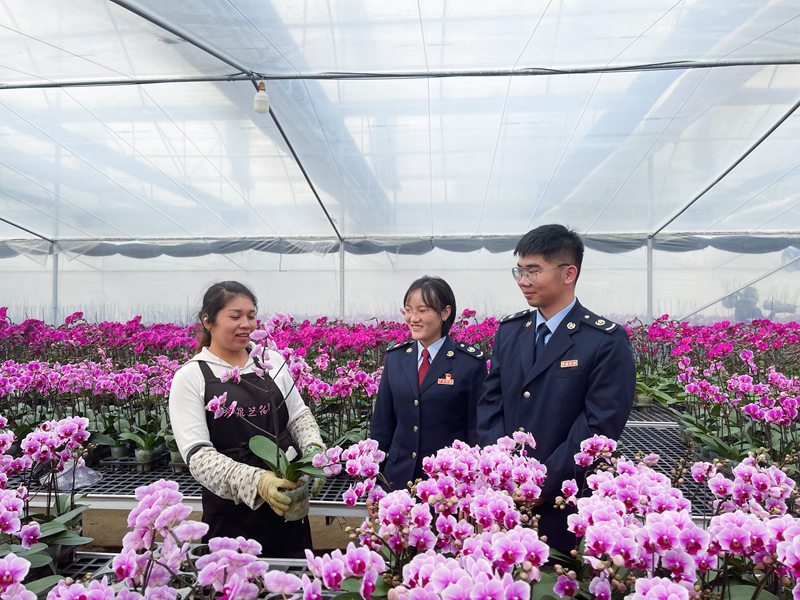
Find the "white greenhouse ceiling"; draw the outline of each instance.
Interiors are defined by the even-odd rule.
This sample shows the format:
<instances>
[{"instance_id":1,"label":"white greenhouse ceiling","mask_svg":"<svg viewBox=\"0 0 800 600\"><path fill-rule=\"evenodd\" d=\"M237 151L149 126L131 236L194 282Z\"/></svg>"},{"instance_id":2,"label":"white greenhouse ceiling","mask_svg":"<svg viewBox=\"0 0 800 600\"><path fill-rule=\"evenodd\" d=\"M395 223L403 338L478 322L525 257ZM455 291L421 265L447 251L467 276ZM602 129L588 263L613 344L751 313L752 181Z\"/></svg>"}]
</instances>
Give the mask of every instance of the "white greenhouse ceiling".
<instances>
[{"instance_id":1,"label":"white greenhouse ceiling","mask_svg":"<svg viewBox=\"0 0 800 600\"><path fill-rule=\"evenodd\" d=\"M433 239L491 251L491 239L511 238L543 222L565 222L587 236L642 244L679 235L785 237L768 252L796 245L800 230L800 13L800 1L751 0L528 0L524 2L371 0L1 0L0 5L0 242L0 256L12 256L31 239L80 252L98 242L166 243L199 240L292 240L294 250L337 251L317 244L343 241L356 253L362 241L382 245ZM264 79L273 115L253 111L254 84Z\"/></svg>"}]
</instances>

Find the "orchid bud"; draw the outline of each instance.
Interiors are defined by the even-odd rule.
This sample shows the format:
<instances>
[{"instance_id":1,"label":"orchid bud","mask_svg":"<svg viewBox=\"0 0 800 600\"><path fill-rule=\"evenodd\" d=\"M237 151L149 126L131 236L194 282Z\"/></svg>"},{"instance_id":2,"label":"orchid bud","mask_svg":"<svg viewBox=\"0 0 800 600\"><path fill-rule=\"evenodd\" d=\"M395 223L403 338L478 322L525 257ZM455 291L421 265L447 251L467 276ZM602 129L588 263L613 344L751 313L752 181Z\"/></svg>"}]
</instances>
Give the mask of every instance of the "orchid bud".
<instances>
[{"instance_id":1,"label":"orchid bud","mask_svg":"<svg viewBox=\"0 0 800 600\"><path fill-rule=\"evenodd\" d=\"M613 557L613 563L618 567L623 567L625 562L623 556L619 554L618 554Z\"/></svg>"},{"instance_id":2,"label":"orchid bud","mask_svg":"<svg viewBox=\"0 0 800 600\"><path fill-rule=\"evenodd\" d=\"M567 572L567 578L574 581L575 579L576 581L577 576L576 572L572 570L568 571L570 572Z\"/></svg>"}]
</instances>

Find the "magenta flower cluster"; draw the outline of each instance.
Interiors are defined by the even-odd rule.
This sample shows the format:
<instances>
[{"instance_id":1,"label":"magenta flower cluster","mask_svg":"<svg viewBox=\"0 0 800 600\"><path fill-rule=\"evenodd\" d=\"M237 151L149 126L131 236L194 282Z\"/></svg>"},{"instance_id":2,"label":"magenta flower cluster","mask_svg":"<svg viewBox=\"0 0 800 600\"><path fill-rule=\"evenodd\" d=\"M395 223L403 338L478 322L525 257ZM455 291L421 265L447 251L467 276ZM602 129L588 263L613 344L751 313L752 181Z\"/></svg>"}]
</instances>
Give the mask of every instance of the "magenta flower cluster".
<instances>
[{"instance_id":1,"label":"magenta flower cluster","mask_svg":"<svg viewBox=\"0 0 800 600\"><path fill-rule=\"evenodd\" d=\"M380 463L385 459L385 453L379 449L376 441L367 438L345 449L335 445L324 452L313 456L312 464L315 468L323 470L326 476L331 477L340 474L343 468L346 474L362 480L351 484L343 496L344 501L350 506L354 506L359 499L368 494L369 502L374 502L384 495L383 490L376 486Z\"/></svg>"},{"instance_id":2,"label":"magenta flower cluster","mask_svg":"<svg viewBox=\"0 0 800 600\"><path fill-rule=\"evenodd\" d=\"M536 447L531 434L519 433L482 450L459 441L422 461L429 479L419 481L409 490L398 490L385 494L381 492L370 498L370 502L377 501L372 518L367 518L356 531L360 547L351 544L344 555L338 551L317 559L308 552L308 563L315 580L303 580L304 598L318 598L322 588L338 590L344 579L361 577L360 590L361 596L368 599L375 588L377 576L385 570L382 552L388 550L394 568L402 566L402 585L389 590L390 597L397 600L423 598L433 600L481 599L526 600L530 597L530 583L541 579L540 567L548 561L549 547L538 536L525 515L521 514L514 498L529 505L538 498L547 473L544 466L527 455L527 447ZM345 451L332 447L333 455L318 458L319 467L325 468L345 462L355 474L364 463L357 464L360 457L376 451L377 445L369 440ZM368 566L372 561L378 561L378 566L371 575Z\"/></svg>"},{"instance_id":3,"label":"magenta flower cluster","mask_svg":"<svg viewBox=\"0 0 800 600\"><path fill-rule=\"evenodd\" d=\"M117 368L110 359L100 362L84 361L74 364L65 364L34 361L27 363L17 363L11 360L6 361L0 365L0 398L14 394L22 394L35 393L40 395L57 397L66 394L71 394L113 398L124 400L142 395L157 397L167 397L174 372L179 368L179 363L164 356L156 357L154 364L139 363L131 367Z\"/></svg>"},{"instance_id":4,"label":"magenta flower cluster","mask_svg":"<svg viewBox=\"0 0 800 600\"><path fill-rule=\"evenodd\" d=\"M14 324L9 321L6 307L0 307L0 348L5 356L34 357L45 360L65 360L71 358L79 359L104 353L110 353L128 359L138 356L151 357L167 353L173 359L185 360L196 345L196 326L184 326L172 324L161 324L143 325L139 316L125 323L107 322L92 324L83 319L83 313L77 312L67 317L64 324L58 327L52 327L39 320L29 319L19 324Z\"/></svg>"},{"instance_id":5,"label":"magenta flower cluster","mask_svg":"<svg viewBox=\"0 0 800 600\"><path fill-rule=\"evenodd\" d=\"M648 340L670 349L671 356L682 357L691 353L698 355L702 353L706 362L725 357L738 350L747 349L760 353L783 348L797 346L800 341L800 324L796 322L777 323L766 320L755 320L749 324L743 323L733 324L727 321L718 322L711 325L691 325L685 322L669 321L669 315L664 315L645 328ZM638 351L644 350L639 346ZM637 328L628 328L632 331Z\"/></svg>"},{"instance_id":6,"label":"magenta flower cluster","mask_svg":"<svg viewBox=\"0 0 800 600\"><path fill-rule=\"evenodd\" d=\"M613 578L613 569L624 567L638 573L633 598L695 598L694 585L702 575L729 564L732 557L747 560L760 569L771 572L782 562L787 574L800 564L795 541L800 535L800 520L787 513L787 505L795 484L780 468L759 466L751 456L733 469L734 479L729 481L718 469L718 463L697 463L691 466L692 477L709 488L716 497L715 514L705 530L692 519L691 504L667 477L656 472L643 462L634 463L623 458L611 460L612 466L588 476L587 483L592 495L574 500L575 481L563 482L578 508L577 513L568 517L569 528L583 541L582 558L593 568L594 574L590 587L598 600L609 600L612 591L628 592L625 583ZM578 588L577 582L567 574L561 574L555 589L562 597L573 596ZM800 593L797 577L795 573L795 594Z\"/></svg>"},{"instance_id":7,"label":"magenta flower cluster","mask_svg":"<svg viewBox=\"0 0 800 600\"><path fill-rule=\"evenodd\" d=\"M482 552L486 539L477 535L480 531L489 534L530 526L527 515L522 515L514 498L529 505L538 498L546 475L544 465L526 455L526 445L534 446L530 434L518 433L517 440L504 438L482 450L459 441L422 461L430 478L417 482L410 490L396 490L379 499L374 520L366 518L357 532L362 546L375 550L385 547L396 557L406 556L408 551L423 552L434 550L459 556ZM534 548L546 558L549 549L543 542L526 537L525 547ZM539 566L543 561L530 559L531 566ZM524 536L536 535L532 529L525 529Z\"/></svg>"},{"instance_id":8,"label":"magenta flower cluster","mask_svg":"<svg viewBox=\"0 0 800 600\"><path fill-rule=\"evenodd\" d=\"M209 587L220 597L232 600L254 600L266 591L281 594L293 594L301 588L301 579L294 575L278 571L270 572L268 563L258 558L262 548L258 542L241 537L235 538L220 537L209 540L207 554L195 558L190 553L191 545L199 542L208 531L208 524L187 520L192 508L184 504L176 482L161 480L136 490L137 507L128 515L128 525L133 529L123 537L123 550L112 562L114 572L118 580L124 582L128 589L116 596L122 600L175 600L177 589L169 584L176 579L186 587ZM196 577L196 582L186 579L186 563ZM71 597L54 595L55 589L47 600L66 600ZM163 545L156 545L157 538L163 538ZM106 599L113 600L113 594Z\"/></svg>"},{"instance_id":9,"label":"magenta flower cluster","mask_svg":"<svg viewBox=\"0 0 800 600\"><path fill-rule=\"evenodd\" d=\"M30 566L29 561L17 556L12 551L0 559L0 597L3 600L36 600L37 596L32 592L26 589L22 583L28 573Z\"/></svg>"},{"instance_id":10,"label":"magenta flower cluster","mask_svg":"<svg viewBox=\"0 0 800 600\"><path fill-rule=\"evenodd\" d=\"M306 552L308 569L315 578L311 580L305 575L302 580L302 585L304 592L304 598L308 599L318 597L321 593L322 586L329 590L341 590L340 586L345 579L351 578L360 579L359 594L367 600L371 600L371 595L375 592L379 575L387 570L383 556L365 547L357 547L351 542L343 554L340 549L316 558L308 548Z\"/></svg>"},{"instance_id":11,"label":"magenta flower cluster","mask_svg":"<svg viewBox=\"0 0 800 600\"><path fill-rule=\"evenodd\" d=\"M580 452L574 456L576 464L583 467L587 467L596 462L597 460L602 459L608 462L616 449L616 441L605 436L596 434L591 438L581 441Z\"/></svg>"},{"instance_id":12,"label":"magenta flower cluster","mask_svg":"<svg viewBox=\"0 0 800 600\"><path fill-rule=\"evenodd\" d=\"M78 465L82 464L83 445L89 439L88 426L88 419L81 417L65 417L64 419L46 421L24 437L20 443L21 454L15 458L6 453L17 438L11 430L0 430L0 535L18 537L23 548L29 549L38 543L41 535L40 524L29 517L28 503L30 499L27 489L23 486L13 490L6 489L9 477L29 470L38 464L45 465L48 470L55 472L63 471L68 461L73 461ZM7 418L0 416L0 427L4 428L8 425Z\"/></svg>"},{"instance_id":13,"label":"magenta flower cluster","mask_svg":"<svg viewBox=\"0 0 800 600\"><path fill-rule=\"evenodd\" d=\"M705 483L716 498L713 504L715 512L732 512L736 511L751 512L761 518L786 514L791 506L790 502L793 492L796 488L796 482L775 465L763 466L758 463L752 454L732 469L733 481L718 471L718 464L702 462L694 464L691 468L692 478L701 483Z\"/></svg>"}]
</instances>

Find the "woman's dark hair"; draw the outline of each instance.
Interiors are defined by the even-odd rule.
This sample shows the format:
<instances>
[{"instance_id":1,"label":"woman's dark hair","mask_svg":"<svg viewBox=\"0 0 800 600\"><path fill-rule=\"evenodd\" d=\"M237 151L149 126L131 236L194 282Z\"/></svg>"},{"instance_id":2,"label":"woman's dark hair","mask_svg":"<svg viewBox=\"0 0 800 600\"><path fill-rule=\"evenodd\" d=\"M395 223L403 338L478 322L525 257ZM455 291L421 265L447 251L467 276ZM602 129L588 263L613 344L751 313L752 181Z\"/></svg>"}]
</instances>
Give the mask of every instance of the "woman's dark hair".
<instances>
[{"instance_id":1,"label":"woman's dark hair","mask_svg":"<svg viewBox=\"0 0 800 600\"><path fill-rule=\"evenodd\" d=\"M201 309L198 315L201 327L197 339L197 346L195 354L199 353L205 347L211 346L211 333L206 326L215 324L218 313L232 300L240 295L249 298L257 308L257 299L251 290L244 285L236 281L223 281L213 285L205 292Z\"/></svg>"},{"instance_id":2,"label":"woman's dark hair","mask_svg":"<svg viewBox=\"0 0 800 600\"><path fill-rule=\"evenodd\" d=\"M456 303L454 294L448 283L439 277L423 276L412 283L408 289L404 297L403 304L405 306L412 292L419 290L421 294L423 302L429 307L433 309L441 315L449 304L451 311L447 318L443 321L441 330L442 336L447 335L455 319L456 311Z\"/></svg>"}]
</instances>

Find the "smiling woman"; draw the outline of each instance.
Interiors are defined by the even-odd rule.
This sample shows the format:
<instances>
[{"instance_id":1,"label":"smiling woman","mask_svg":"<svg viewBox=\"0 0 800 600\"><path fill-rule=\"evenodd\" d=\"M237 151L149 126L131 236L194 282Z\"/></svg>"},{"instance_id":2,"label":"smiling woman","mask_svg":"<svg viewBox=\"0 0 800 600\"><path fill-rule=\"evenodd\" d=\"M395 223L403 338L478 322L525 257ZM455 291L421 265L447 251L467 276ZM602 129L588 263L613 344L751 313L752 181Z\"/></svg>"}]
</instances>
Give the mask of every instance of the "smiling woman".
<instances>
[{"instance_id":1,"label":"smiling woman","mask_svg":"<svg viewBox=\"0 0 800 600\"><path fill-rule=\"evenodd\" d=\"M203 521L210 526L206 538L243 536L256 539L261 545L263 554L272 557L302 557L304 549L312 546L308 521L286 521L283 517L292 502L286 492L297 485L265 469L263 460L248 450L250 438L265 432L274 439L284 452L294 451L304 454L324 449L317 424L299 394L280 354L271 351L263 362L253 355L250 337L256 327L257 299L246 286L234 281L226 281L214 285L206 292L199 315L202 326L196 355L175 374L170 392L170 416L177 444L193 475L203 486ZM216 418L205 409L221 396L247 414L249 420ZM233 380L225 375L232 370L237 373Z\"/></svg>"},{"instance_id":2,"label":"smiling woman","mask_svg":"<svg viewBox=\"0 0 800 600\"><path fill-rule=\"evenodd\" d=\"M413 339L388 348L371 426L371 437L378 441L380 450L388 454L383 476L399 490L408 482L424 476L422 459L459 439L474 444L476 440L476 405L487 370L485 356L481 350L453 340L448 334L455 319L456 303L451 287L442 278L426 276L412 283L405 295L402 313Z\"/></svg>"}]
</instances>

